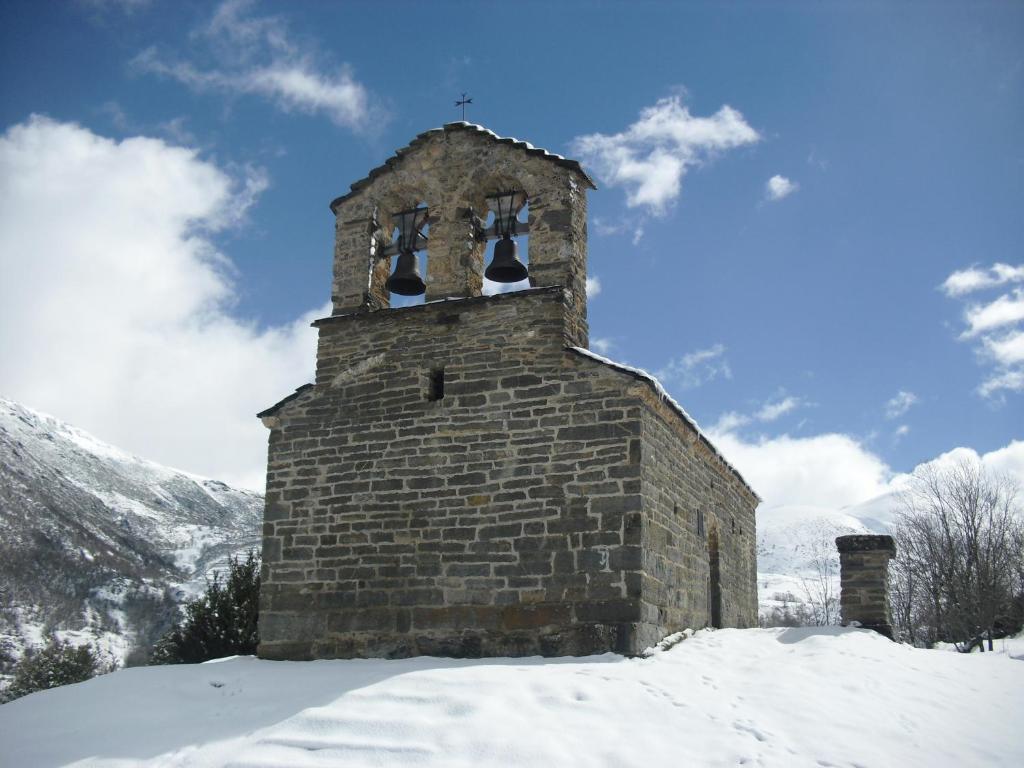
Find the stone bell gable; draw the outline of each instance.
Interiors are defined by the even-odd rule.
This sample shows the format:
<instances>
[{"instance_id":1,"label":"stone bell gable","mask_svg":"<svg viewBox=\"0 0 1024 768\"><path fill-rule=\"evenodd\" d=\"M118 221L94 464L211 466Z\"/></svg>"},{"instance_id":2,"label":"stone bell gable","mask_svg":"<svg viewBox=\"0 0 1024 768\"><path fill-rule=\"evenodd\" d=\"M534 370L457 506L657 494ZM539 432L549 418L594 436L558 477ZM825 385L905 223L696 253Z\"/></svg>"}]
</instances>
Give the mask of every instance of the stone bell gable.
<instances>
[{"instance_id":1,"label":"stone bell gable","mask_svg":"<svg viewBox=\"0 0 1024 768\"><path fill-rule=\"evenodd\" d=\"M651 376L586 351L586 189L594 187L579 164L461 122L425 133L331 205L337 219L333 314L314 323L319 333L316 380L259 415L270 429L260 621L260 657L290 659L366 656L638 653L672 631L701 626L751 626L756 622L755 493ZM529 289L493 296L480 295L486 247L480 223L488 195L515 188L527 197ZM386 287L393 214L415 206L429 209L425 304L390 309Z\"/></svg>"},{"instance_id":2,"label":"stone bell gable","mask_svg":"<svg viewBox=\"0 0 1024 768\"><path fill-rule=\"evenodd\" d=\"M524 191L529 201L529 257L531 286L564 286L572 312L567 332L575 344L587 345L586 304L586 250L587 228L586 190L596 186L578 163L512 139L501 138L486 129L466 123L453 123L421 134L330 205L337 221L332 298L334 315L365 309L387 308L390 302L385 287L389 262L376 259L376 250L390 243L394 213L423 204L428 208L430 229L426 300L481 296L486 242L475 236L475 218L487 215L486 195L512 189Z\"/></svg>"}]
</instances>

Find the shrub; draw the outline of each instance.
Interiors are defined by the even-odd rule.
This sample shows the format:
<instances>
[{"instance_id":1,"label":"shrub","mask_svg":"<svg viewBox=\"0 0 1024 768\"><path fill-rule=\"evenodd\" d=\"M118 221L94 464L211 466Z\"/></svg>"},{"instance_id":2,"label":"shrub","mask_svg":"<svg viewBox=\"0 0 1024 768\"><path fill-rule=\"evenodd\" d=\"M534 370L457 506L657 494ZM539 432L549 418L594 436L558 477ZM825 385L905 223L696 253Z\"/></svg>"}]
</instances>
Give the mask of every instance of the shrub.
<instances>
[{"instance_id":1,"label":"shrub","mask_svg":"<svg viewBox=\"0 0 1024 768\"><path fill-rule=\"evenodd\" d=\"M69 684L85 681L106 670L102 669L91 647L87 646L74 646L54 638L42 650L28 650L15 667L12 683L3 693L3 701L10 701L34 692Z\"/></svg>"},{"instance_id":2,"label":"shrub","mask_svg":"<svg viewBox=\"0 0 1024 768\"><path fill-rule=\"evenodd\" d=\"M227 579L222 585L218 571L203 595L187 604L183 621L157 642L150 660L154 664L196 663L226 656L254 654L259 641L257 627L260 584L259 560L254 551L250 551L243 562L234 557L229 559Z\"/></svg>"}]
</instances>

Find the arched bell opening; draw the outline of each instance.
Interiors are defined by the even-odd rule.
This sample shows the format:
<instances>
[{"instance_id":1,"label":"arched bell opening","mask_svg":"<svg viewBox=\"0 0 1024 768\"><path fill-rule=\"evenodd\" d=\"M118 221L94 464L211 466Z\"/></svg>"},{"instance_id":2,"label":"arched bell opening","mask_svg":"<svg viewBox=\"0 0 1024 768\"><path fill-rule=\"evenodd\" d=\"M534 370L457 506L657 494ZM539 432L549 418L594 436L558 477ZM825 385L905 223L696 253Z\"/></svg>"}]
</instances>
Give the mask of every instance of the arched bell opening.
<instances>
[{"instance_id":1,"label":"arched bell opening","mask_svg":"<svg viewBox=\"0 0 1024 768\"><path fill-rule=\"evenodd\" d=\"M389 306L393 308L411 306L424 303L426 290L429 231L430 227L429 210L425 202L390 214L389 242L384 247L382 257L388 265L390 273L383 285L389 296Z\"/></svg>"},{"instance_id":2,"label":"arched bell opening","mask_svg":"<svg viewBox=\"0 0 1024 768\"><path fill-rule=\"evenodd\" d=\"M529 271L529 199L525 192L518 190L507 190L485 197L489 211L484 224L484 231L491 244L487 249L482 292L486 296L522 290L530 287Z\"/></svg>"}]
</instances>

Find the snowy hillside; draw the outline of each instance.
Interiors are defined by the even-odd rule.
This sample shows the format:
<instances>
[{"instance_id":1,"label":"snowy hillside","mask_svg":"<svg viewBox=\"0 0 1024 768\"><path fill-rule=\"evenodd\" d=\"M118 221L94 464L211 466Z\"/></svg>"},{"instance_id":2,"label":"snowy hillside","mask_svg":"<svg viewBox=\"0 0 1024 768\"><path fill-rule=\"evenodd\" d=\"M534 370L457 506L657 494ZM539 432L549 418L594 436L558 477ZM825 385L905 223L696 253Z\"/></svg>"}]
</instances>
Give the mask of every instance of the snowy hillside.
<instances>
[{"instance_id":1,"label":"snowy hillside","mask_svg":"<svg viewBox=\"0 0 1024 768\"><path fill-rule=\"evenodd\" d=\"M446 768L585 766L601 767L696 766L862 767L1009 766L1024 765L1024 743L1019 734L1019 715L1024 709L1024 662L999 653L967 655L902 647L863 629L705 630L647 659L627 659L610 654L589 658L452 660L436 659L271 662L242 657L201 665L126 669L82 684L37 693L0 707L0 737L7 762L19 766L191 766L195 767L436 766Z\"/></svg>"},{"instance_id":2,"label":"snowy hillside","mask_svg":"<svg viewBox=\"0 0 1024 768\"><path fill-rule=\"evenodd\" d=\"M839 559L835 544L836 537L850 534L887 533L896 508L896 497L890 493L840 510L820 507L793 505L771 507L761 506L757 512L758 597L761 616L768 617L774 608L781 608L787 603L807 604L812 597L820 603L824 595L820 583L823 578L831 583L827 592L838 599L839 591Z\"/></svg>"},{"instance_id":3,"label":"snowy hillside","mask_svg":"<svg viewBox=\"0 0 1024 768\"><path fill-rule=\"evenodd\" d=\"M773 610L824 599L820 579L829 581L828 594L838 597L839 574L838 553L834 542L837 536L870 532L861 520L851 515L824 508L804 506L782 506L771 508L759 508L757 515L758 592L759 610L762 618L768 618Z\"/></svg>"},{"instance_id":4,"label":"snowy hillside","mask_svg":"<svg viewBox=\"0 0 1024 768\"><path fill-rule=\"evenodd\" d=\"M65 423L0 398L0 604L0 659L18 657L26 644L37 645L51 629L68 638L93 641L114 660L122 661L134 645L144 645L164 629L182 597L203 590L208 569L223 564L228 555L259 544L262 496L194 476L126 454Z\"/></svg>"}]
</instances>

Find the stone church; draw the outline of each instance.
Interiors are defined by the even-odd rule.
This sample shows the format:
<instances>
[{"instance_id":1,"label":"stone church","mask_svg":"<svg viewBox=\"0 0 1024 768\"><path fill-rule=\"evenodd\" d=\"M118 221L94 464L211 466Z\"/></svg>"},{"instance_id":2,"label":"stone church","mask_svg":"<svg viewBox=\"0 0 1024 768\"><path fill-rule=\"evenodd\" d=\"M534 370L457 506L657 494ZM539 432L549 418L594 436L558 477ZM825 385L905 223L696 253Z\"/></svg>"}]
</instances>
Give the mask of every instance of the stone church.
<instances>
[{"instance_id":1,"label":"stone church","mask_svg":"<svg viewBox=\"0 0 1024 768\"><path fill-rule=\"evenodd\" d=\"M611 651L634 655L681 628L756 625L755 492L650 375L587 352L587 192L596 187L579 163L462 121L423 133L330 204L336 219L332 315L314 322L319 334L315 380L259 415L270 430L258 655L272 660L347 657L578 655ZM487 277L502 283L528 279L520 291L483 295L485 264ZM426 294L422 304L391 308L391 294Z\"/></svg>"}]
</instances>

